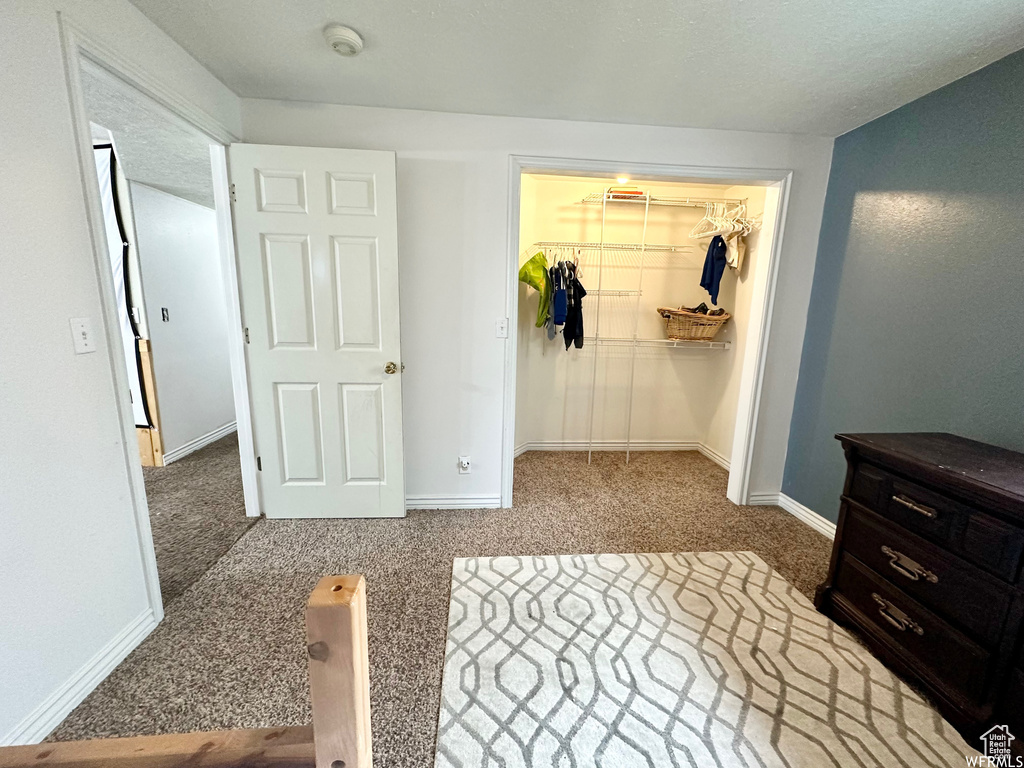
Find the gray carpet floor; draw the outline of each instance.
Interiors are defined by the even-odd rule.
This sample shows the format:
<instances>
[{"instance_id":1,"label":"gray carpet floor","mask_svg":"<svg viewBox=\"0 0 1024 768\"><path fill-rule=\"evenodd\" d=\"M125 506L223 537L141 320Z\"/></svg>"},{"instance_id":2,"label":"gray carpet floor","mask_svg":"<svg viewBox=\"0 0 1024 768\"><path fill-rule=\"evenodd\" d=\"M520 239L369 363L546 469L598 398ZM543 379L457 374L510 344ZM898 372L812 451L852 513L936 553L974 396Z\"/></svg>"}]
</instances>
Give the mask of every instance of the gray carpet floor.
<instances>
[{"instance_id":1,"label":"gray carpet floor","mask_svg":"<svg viewBox=\"0 0 1024 768\"><path fill-rule=\"evenodd\" d=\"M831 542L778 507L737 507L726 500L727 473L696 452L636 452L627 466L621 453L597 453L588 467L585 454L530 452L516 459L513 510L412 511L404 520L263 520L246 533L214 566L172 603L162 624L51 735L52 740L298 724L310 721L302 611L309 593L322 574L363 573L367 579L374 755L377 768L423 768L433 765L452 563L459 556L752 550L807 596L826 575Z\"/></svg>"},{"instance_id":2,"label":"gray carpet floor","mask_svg":"<svg viewBox=\"0 0 1024 768\"><path fill-rule=\"evenodd\" d=\"M165 467L144 467L143 471L163 601L165 608L215 564L257 520L245 516L237 437L231 434Z\"/></svg>"}]
</instances>

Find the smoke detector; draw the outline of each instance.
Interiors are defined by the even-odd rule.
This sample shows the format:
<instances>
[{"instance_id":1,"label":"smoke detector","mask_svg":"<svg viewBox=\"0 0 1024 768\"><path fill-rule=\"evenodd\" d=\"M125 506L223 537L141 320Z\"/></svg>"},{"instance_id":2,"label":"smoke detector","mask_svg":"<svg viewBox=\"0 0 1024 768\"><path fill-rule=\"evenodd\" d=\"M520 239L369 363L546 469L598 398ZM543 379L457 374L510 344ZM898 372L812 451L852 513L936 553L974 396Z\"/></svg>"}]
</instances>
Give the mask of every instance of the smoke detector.
<instances>
[{"instance_id":1,"label":"smoke detector","mask_svg":"<svg viewBox=\"0 0 1024 768\"><path fill-rule=\"evenodd\" d=\"M361 37L355 30L340 24L331 24L324 28L323 32L325 39L334 51L340 55L348 57L355 56L363 50L363 41Z\"/></svg>"}]
</instances>

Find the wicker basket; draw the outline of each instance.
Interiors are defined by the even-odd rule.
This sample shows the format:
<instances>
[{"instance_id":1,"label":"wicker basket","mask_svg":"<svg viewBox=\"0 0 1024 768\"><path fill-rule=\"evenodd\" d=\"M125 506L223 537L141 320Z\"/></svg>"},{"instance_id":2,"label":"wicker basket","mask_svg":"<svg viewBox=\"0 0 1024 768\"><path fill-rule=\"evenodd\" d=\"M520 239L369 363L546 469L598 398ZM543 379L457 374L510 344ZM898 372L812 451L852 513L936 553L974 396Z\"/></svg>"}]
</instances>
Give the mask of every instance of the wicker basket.
<instances>
[{"instance_id":1,"label":"wicker basket","mask_svg":"<svg viewBox=\"0 0 1024 768\"><path fill-rule=\"evenodd\" d=\"M670 340L701 341L711 341L722 327L731 318L728 313L712 316L683 309L663 308L656 309L658 313L667 320L667 335Z\"/></svg>"}]
</instances>

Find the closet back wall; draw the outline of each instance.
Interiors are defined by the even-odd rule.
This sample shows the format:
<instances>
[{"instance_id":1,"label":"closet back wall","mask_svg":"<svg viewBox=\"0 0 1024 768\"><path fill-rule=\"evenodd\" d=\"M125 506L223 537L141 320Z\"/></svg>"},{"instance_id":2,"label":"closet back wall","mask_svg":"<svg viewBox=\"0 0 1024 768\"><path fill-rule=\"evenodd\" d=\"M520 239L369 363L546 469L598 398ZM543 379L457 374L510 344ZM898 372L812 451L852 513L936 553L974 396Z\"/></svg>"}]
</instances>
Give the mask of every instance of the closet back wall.
<instances>
[{"instance_id":1,"label":"closet back wall","mask_svg":"<svg viewBox=\"0 0 1024 768\"><path fill-rule=\"evenodd\" d=\"M538 293L520 283L518 330L516 449L579 449L588 441L594 354L598 359L595 399L594 446L622 451L625 447L630 389L630 348L587 344L582 350L566 350L560 338L549 342L543 329L535 328ZM749 240L755 247L740 271L726 270L718 303L734 316L715 339L734 342L731 349L671 349L651 347L638 348L632 396L631 443L635 449L687 449L708 445L712 419L717 416L713 452L727 459L731 450L743 346L736 342L748 329L750 290L737 292L737 283L753 274L757 241L755 235ZM704 215L704 208L651 206L648 214L647 243L687 246L686 252L647 252L644 258L643 293L639 301L638 338L665 339L665 322L655 311L660 306L712 304L708 293L699 285L708 239L690 240L689 232ZM520 230L521 262L536 252L528 246L543 240L600 242L602 206L578 204L582 198L616 184L615 180L543 175L523 175ZM584 300L586 336L595 334L599 273L602 291L637 289L640 257L636 252L605 251L602 270L597 270L598 253L590 251L582 254L583 284L592 294ZM748 199L752 216L762 213L765 188L722 185L636 182L640 188L656 196ZM605 217L605 242L639 243L643 235L644 205L611 202ZM600 310L601 337L632 338L637 296L602 296Z\"/></svg>"},{"instance_id":2,"label":"closet back wall","mask_svg":"<svg viewBox=\"0 0 1024 768\"><path fill-rule=\"evenodd\" d=\"M497 504L500 499L506 340L496 337L494 321L507 316L509 303L508 238L510 155L717 167L788 169L794 170L780 274L758 426L766 446L754 455L751 491L779 490L788 430L832 140L820 137L481 116L259 100L242 100L246 142L393 150L397 152L401 299L407 492L412 503L423 498ZM473 473L458 474L458 455L472 455Z\"/></svg>"}]
</instances>

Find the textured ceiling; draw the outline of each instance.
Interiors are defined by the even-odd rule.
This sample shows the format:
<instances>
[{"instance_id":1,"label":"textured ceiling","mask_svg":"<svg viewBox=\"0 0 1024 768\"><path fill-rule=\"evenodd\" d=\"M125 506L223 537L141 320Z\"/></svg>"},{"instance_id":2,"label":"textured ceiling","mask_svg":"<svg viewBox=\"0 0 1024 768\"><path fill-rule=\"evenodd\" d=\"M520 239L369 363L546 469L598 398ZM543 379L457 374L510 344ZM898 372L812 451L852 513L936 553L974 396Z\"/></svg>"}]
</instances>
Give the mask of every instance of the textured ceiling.
<instances>
[{"instance_id":1,"label":"textured ceiling","mask_svg":"<svg viewBox=\"0 0 1024 768\"><path fill-rule=\"evenodd\" d=\"M700 0L383 0L342 3L337 0L132 0L137 7L239 95L249 97L518 116L838 135L960 77L1024 46L1024 20L1020 0ZM362 55L349 60L332 53L322 38L323 25L334 21L351 25L366 38Z\"/></svg>"},{"instance_id":2,"label":"textured ceiling","mask_svg":"<svg viewBox=\"0 0 1024 768\"><path fill-rule=\"evenodd\" d=\"M127 178L211 208L214 204L209 140L197 131L186 126L137 91L125 85L89 62L83 62L83 84L87 109L91 122L107 129L112 133L120 162Z\"/></svg>"}]
</instances>

